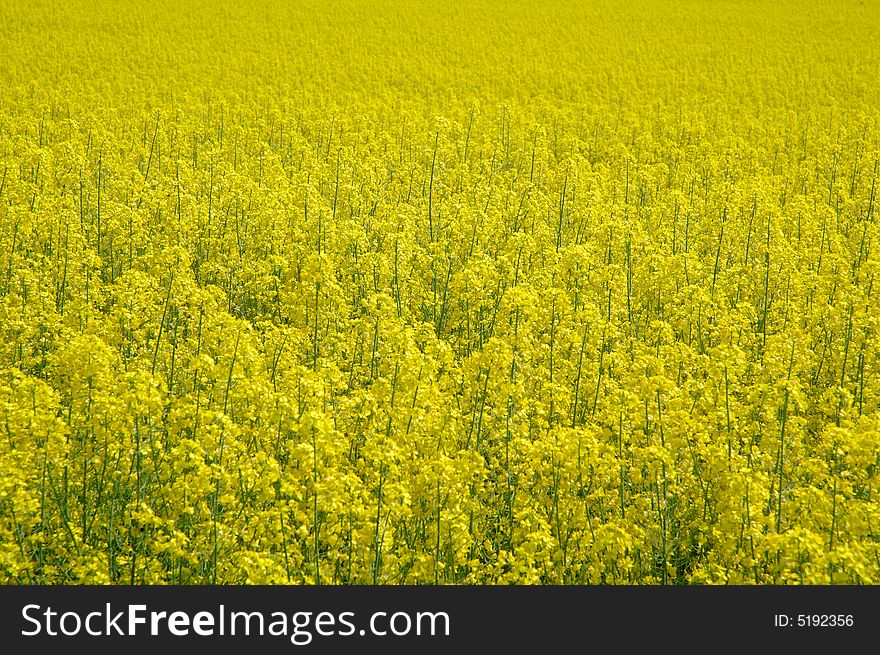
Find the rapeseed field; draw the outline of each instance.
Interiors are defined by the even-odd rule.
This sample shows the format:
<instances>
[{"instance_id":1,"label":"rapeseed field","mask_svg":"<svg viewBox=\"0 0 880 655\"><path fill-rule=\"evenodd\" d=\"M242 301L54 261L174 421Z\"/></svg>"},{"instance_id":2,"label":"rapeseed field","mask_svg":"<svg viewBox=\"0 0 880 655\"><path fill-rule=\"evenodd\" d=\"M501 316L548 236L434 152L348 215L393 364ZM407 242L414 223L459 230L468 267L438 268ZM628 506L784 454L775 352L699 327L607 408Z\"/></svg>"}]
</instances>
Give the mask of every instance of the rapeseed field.
<instances>
[{"instance_id":1,"label":"rapeseed field","mask_svg":"<svg viewBox=\"0 0 880 655\"><path fill-rule=\"evenodd\" d=\"M878 161L880 157L880 7L869 1L511 0L300 0L0 1L0 582L27 584L416 584L751 584L880 583L880 318Z\"/></svg>"}]
</instances>

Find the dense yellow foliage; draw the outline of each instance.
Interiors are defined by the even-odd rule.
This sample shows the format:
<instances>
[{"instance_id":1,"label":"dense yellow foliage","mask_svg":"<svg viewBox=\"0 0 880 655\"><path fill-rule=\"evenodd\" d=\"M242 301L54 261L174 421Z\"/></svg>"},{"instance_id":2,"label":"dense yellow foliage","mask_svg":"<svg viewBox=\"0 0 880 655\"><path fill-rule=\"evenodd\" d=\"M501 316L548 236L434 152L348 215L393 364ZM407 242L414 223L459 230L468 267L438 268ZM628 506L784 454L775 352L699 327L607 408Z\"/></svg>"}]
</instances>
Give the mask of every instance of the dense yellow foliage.
<instances>
[{"instance_id":1,"label":"dense yellow foliage","mask_svg":"<svg viewBox=\"0 0 880 655\"><path fill-rule=\"evenodd\" d=\"M880 153L880 15L875 2L477 1L301 1L1 2L0 25L0 581L27 583L807 583L880 581L880 356L878 348L878 157Z\"/></svg>"}]
</instances>

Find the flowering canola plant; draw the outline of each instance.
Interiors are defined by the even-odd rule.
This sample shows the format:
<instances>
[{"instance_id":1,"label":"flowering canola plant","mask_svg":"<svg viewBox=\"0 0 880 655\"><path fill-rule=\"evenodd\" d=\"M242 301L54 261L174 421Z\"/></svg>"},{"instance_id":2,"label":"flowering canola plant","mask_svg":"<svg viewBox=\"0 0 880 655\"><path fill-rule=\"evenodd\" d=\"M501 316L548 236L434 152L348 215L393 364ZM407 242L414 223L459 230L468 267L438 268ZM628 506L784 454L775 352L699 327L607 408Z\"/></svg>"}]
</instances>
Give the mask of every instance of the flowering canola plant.
<instances>
[{"instance_id":1,"label":"flowering canola plant","mask_svg":"<svg viewBox=\"0 0 880 655\"><path fill-rule=\"evenodd\" d=\"M878 347L878 161L880 157L880 16L872 2L639 0L630 3L425 0L65 2L1 0L0 16L0 581L8 583L682 584L880 583L880 351Z\"/></svg>"}]
</instances>

